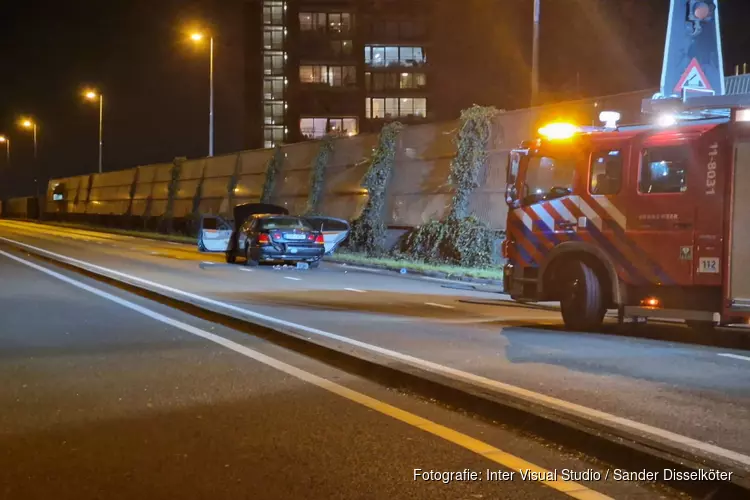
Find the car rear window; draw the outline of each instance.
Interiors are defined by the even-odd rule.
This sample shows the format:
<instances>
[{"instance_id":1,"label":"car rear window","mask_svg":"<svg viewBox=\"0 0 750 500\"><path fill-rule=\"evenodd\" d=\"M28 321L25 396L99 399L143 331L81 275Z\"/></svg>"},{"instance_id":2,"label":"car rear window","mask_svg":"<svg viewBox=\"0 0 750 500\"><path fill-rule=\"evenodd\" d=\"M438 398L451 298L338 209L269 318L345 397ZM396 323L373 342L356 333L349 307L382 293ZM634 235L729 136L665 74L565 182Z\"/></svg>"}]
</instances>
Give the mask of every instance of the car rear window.
<instances>
[{"instance_id":1,"label":"car rear window","mask_svg":"<svg viewBox=\"0 0 750 500\"><path fill-rule=\"evenodd\" d=\"M260 226L260 230L285 229L312 229L303 219L292 217L274 217L274 218L261 219Z\"/></svg>"},{"instance_id":2,"label":"car rear window","mask_svg":"<svg viewBox=\"0 0 750 500\"><path fill-rule=\"evenodd\" d=\"M317 230L328 231L347 231L349 228L348 224L344 221L331 218L321 217L307 217L306 220L313 228Z\"/></svg>"}]
</instances>

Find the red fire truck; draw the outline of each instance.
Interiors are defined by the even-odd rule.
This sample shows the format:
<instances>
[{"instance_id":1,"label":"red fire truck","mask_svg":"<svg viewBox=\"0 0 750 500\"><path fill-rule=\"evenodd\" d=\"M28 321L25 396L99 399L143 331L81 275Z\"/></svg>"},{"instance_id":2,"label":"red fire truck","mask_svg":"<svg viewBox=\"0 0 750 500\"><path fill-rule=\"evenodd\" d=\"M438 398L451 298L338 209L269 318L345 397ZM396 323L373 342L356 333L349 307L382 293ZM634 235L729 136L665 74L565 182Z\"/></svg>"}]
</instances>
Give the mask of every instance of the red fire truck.
<instances>
[{"instance_id":1,"label":"red fire truck","mask_svg":"<svg viewBox=\"0 0 750 500\"><path fill-rule=\"evenodd\" d=\"M507 238L504 244L506 291L517 301L559 301L566 328L589 331L600 326L608 310L616 310L620 321L651 318L678 319L703 330L719 324L744 323L750 316L750 95L701 97L682 100L644 101L644 111L661 113L653 124L617 127L616 122L600 129L556 122L540 129L538 138L524 143L510 154L507 175Z\"/></svg>"}]
</instances>

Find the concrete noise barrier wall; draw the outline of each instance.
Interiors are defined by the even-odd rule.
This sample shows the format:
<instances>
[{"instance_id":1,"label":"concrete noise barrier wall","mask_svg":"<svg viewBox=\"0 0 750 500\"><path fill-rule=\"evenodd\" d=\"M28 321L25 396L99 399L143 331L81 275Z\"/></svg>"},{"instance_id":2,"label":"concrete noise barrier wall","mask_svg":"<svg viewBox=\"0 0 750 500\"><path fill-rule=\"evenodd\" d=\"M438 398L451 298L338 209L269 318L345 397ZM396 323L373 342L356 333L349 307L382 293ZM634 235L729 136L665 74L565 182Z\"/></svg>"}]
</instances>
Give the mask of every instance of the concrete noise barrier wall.
<instances>
[{"instance_id":1,"label":"concrete noise barrier wall","mask_svg":"<svg viewBox=\"0 0 750 500\"><path fill-rule=\"evenodd\" d=\"M45 211L49 214L76 214L96 216L132 216L148 220L155 218L187 219L202 214L231 215L234 204L260 201L269 163L275 154L273 149L240 152L217 157L185 160L177 159L172 163L148 165L121 171L50 180ZM387 201L386 224L390 226L413 226L444 217L454 195L449 180L450 165L456 153L455 141L460 125L459 121L405 127L398 140L395 163ZM623 124L639 122L641 101L653 92L637 92L499 113L493 124L487 165L480 174L480 186L473 194L470 205L475 215L495 229L503 230L507 213L505 201L505 174L509 152L522 141L532 138L542 124L559 120L571 121L580 125L597 125L600 111L620 111ZM321 211L328 215L351 220L359 216L368 194L361 184L378 141L378 134L362 134L352 137L335 139L325 172ZM272 202L287 207L292 214L304 212L309 194L312 168L321 146L320 140L282 146L282 161L278 168Z\"/></svg>"}]
</instances>

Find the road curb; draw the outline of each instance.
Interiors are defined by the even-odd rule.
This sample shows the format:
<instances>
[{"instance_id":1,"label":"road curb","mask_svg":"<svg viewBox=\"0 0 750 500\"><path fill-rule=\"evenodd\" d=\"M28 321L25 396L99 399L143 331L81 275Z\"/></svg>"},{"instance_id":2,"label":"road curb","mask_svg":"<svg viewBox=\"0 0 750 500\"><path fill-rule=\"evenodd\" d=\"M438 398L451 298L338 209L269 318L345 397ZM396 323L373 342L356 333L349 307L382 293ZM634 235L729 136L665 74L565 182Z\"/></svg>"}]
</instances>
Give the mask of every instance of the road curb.
<instances>
[{"instance_id":1,"label":"road curb","mask_svg":"<svg viewBox=\"0 0 750 500\"><path fill-rule=\"evenodd\" d=\"M463 276L456 276L436 271L424 271L407 269L407 275L414 275L446 280L458 284L475 284L497 286L502 290L503 284L502 280L496 280ZM391 267L379 264L357 263L353 263L349 261L338 259L334 256L324 258L325 261L333 264L355 268L357 267L386 272L396 275L400 274L398 270L395 270Z\"/></svg>"},{"instance_id":2,"label":"road curb","mask_svg":"<svg viewBox=\"0 0 750 500\"><path fill-rule=\"evenodd\" d=\"M530 434L561 446L587 454L614 466L632 471L672 469L683 472L711 469L732 472L733 482L659 482L693 495L714 498L741 498L750 494L750 472L738 465L711 457L701 456L689 450L623 429L619 429L571 414L459 380L329 339L314 338L302 332L265 324L257 319L229 313L221 308L174 296L124 279L119 279L21 247L9 244L19 250L35 257L143 297L160 302L185 312L259 337L278 345L387 386L471 413L486 420L499 421L525 434Z\"/></svg>"}]
</instances>

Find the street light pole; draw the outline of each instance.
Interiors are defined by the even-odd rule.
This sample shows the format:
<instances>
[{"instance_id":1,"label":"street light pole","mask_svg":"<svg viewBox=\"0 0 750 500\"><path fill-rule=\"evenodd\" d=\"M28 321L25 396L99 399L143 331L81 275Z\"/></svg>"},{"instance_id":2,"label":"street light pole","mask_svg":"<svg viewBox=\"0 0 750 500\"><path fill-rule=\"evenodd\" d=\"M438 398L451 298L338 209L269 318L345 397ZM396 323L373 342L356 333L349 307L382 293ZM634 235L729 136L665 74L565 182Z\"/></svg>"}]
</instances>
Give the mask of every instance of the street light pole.
<instances>
[{"instance_id":1,"label":"street light pole","mask_svg":"<svg viewBox=\"0 0 750 500\"><path fill-rule=\"evenodd\" d=\"M99 140L98 163L98 170L100 174L102 173L103 155L103 94L99 94Z\"/></svg>"},{"instance_id":2,"label":"street light pole","mask_svg":"<svg viewBox=\"0 0 750 500\"><path fill-rule=\"evenodd\" d=\"M214 154L214 37L211 35L209 43L209 79L210 87L209 110L209 151L208 156L213 158ZM199 43L204 39L204 34L200 32L195 32L190 35L190 37L194 42Z\"/></svg>"},{"instance_id":3,"label":"street light pole","mask_svg":"<svg viewBox=\"0 0 750 500\"><path fill-rule=\"evenodd\" d=\"M214 157L214 39L212 35L210 39L210 112L209 135L209 157Z\"/></svg>"},{"instance_id":4,"label":"street light pole","mask_svg":"<svg viewBox=\"0 0 750 500\"><path fill-rule=\"evenodd\" d=\"M34 155L34 159L36 162L37 158L37 153L38 149L37 144L37 125L35 121L33 124L33 135Z\"/></svg>"},{"instance_id":5,"label":"street light pole","mask_svg":"<svg viewBox=\"0 0 750 500\"><path fill-rule=\"evenodd\" d=\"M4 136L0 136L0 143L5 143L6 147L6 164L9 168L10 164L10 156L11 148L10 139Z\"/></svg>"},{"instance_id":6,"label":"street light pole","mask_svg":"<svg viewBox=\"0 0 750 500\"><path fill-rule=\"evenodd\" d=\"M531 83L531 105L534 106L537 104L539 95L539 61L540 29L540 0L534 0L533 25L533 37Z\"/></svg>"},{"instance_id":7,"label":"street light pole","mask_svg":"<svg viewBox=\"0 0 750 500\"><path fill-rule=\"evenodd\" d=\"M99 127L98 162L98 171L101 175L102 171L103 159L103 94L97 92L93 90L90 90L84 93L85 98L91 101L98 99L99 103Z\"/></svg>"}]
</instances>

